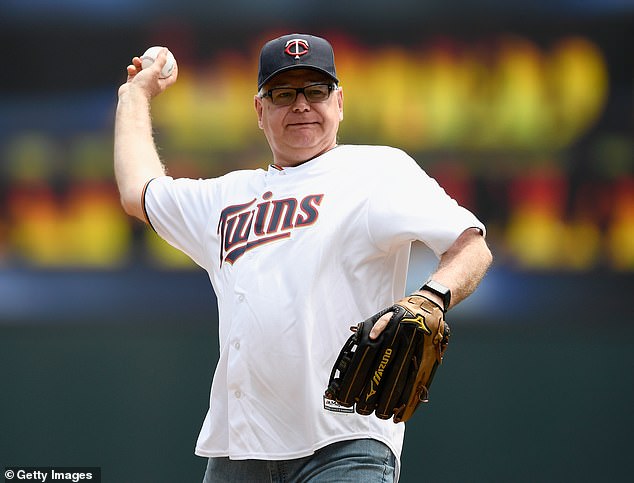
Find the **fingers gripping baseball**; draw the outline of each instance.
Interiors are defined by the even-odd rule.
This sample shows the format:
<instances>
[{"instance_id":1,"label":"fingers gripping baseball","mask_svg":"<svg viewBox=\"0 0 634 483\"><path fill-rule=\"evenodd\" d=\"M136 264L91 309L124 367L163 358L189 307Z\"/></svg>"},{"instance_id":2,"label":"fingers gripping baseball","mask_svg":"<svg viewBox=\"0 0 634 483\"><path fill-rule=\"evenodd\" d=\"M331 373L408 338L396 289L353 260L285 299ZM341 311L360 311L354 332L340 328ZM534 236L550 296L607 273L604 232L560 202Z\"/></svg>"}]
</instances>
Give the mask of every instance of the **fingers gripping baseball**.
<instances>
[{"instance_id":1,"label":"fingers gripping baseball","mask_svg":"<svg viewBox=\"0 0 634 483\"><path fill-rule=\"evenodd\" d=\"M153 51L153 55L157 52L155 59L148 62L147 52L141 57L136 56L132 58L132 63L127 66L127 81L120 89L127 89L132 86L141 89L146 95L149 98L155 97L176 82L178 75L178 67L175 58L165 47Z\"/></svg>"}]
</instances>

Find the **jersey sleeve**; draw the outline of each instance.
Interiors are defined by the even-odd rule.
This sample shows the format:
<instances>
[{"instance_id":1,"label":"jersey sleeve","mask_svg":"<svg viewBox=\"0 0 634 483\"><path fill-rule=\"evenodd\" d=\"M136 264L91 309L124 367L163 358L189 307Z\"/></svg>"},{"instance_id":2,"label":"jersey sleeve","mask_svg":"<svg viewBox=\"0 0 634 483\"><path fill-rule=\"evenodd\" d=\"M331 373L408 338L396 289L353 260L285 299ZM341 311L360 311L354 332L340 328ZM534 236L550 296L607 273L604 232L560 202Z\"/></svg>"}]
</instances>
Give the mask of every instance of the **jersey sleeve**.
<instances>
[{"instance_id":1,"label":"jersey sleeve","mask_svg":"<svg viewBox=\"0 0 634 483\"><path fill-rule=\"evenodd\" d=\"M470 211L460 205L445 192L443 188L420 167L413 159L403 152L397 150L397 155L389 162L389 166L371 195L368 213L368 225L370 234L375 244L382 250L389 251L393 246L418 240L424 243L439 257L452 245L464 230L474 227L479 229L485 236L485 226Z\"/></svg>"},{"instance_id":2,"label":"jersey sleeve","mask_svg":"<svg viewBox=\"0 0 634 483\"><path fill-rule=\"evenodd\" d=\"M204 248L205 232L210 222L211 207L213 203L214 180L175 179L166 176L151 180L146 187L143 198L143 206L148 222L158 235L170 244L183 252L201 267L205 267L209 251Z\"/></svg>"}]
</instances>

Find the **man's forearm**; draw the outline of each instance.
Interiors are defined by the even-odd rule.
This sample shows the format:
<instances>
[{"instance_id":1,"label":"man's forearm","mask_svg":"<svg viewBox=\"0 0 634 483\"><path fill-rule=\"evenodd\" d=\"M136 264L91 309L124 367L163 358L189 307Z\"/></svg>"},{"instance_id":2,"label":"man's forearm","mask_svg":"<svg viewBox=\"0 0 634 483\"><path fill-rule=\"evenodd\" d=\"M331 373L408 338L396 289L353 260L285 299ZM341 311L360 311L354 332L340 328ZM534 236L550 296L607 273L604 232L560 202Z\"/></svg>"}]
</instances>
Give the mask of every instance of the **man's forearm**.
<instances>
[{"instance_id":1,"label":"man's forearm","mask_svg":"<svg viewBox=\"0 0 634 483\"><path fill-rule=\"evenodd\" d=\"M448 287L451 291L451 308L474 292L486 273L492 261L492 256L484 238L477 229L473 228L463 232L453 245L442 255L437 269L430 278Z\"/></svg>"},{"instance_id":2,"label":"man's forearm","mask_svg":"<svg viewBox=\"0 0 634 483\"><path fill-rule=\"evenodd\" d=\"M152 178L164 175L165 171L156 150L152 134L152 129L149 100L141 91L125 84L120 90L115 122L114 143L114 165L115 175L121 198L122 204L127 213L144 220L141 198L144 186Z\"/></svg>"}]
</instances>

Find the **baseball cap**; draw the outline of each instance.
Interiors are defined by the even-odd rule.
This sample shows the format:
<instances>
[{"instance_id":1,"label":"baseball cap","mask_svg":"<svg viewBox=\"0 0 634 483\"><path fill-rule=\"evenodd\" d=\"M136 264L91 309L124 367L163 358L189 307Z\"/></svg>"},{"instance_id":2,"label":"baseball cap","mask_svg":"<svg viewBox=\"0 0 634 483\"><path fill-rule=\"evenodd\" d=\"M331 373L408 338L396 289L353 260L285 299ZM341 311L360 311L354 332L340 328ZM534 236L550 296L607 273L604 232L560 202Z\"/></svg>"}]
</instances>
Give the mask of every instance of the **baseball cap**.
<instances>
[{"instance_id":1,"label":"baseball cap","mask_svg":"<svg viewBox=\"0 0 634 483\"><path fill-rule=\"evenodd\" d=\"M269 41L262 47L259 60L258 83L258 91L269 80L274 76L285 71L296 68L303 68L316 70L324 73L332 77L334 81L338 83L334 61L334 53L332 47L328 41L316 36L305 34L288 34Z\"/></svg>"}]
</instances>

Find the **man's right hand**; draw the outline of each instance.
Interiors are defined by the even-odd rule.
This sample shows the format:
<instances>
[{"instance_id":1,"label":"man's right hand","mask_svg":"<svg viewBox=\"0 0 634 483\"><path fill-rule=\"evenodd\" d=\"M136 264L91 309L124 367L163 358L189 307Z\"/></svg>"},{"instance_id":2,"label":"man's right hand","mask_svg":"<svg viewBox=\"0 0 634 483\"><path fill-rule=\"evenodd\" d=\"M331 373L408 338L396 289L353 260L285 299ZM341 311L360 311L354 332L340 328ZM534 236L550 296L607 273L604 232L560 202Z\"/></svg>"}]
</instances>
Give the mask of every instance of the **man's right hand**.
<instances>
[{"instance_id":1,"label":"man's right hand","mask_svg":"<svg viewBox=\"0 0 634 483\"><path fill-rule=\"evenodd\" d=\"M119 97L131 88L139 89L148 100L158 95L176 82L178 74L178 66L176 61L171 75L166 78L161 78L161 71L167 60L168 48L163 48L159 53L155 62L149 67L143 70L141 58L137 56L132 58L132 64L126 67L128 76L126 83L119 88Z\"/></svg>"}]
</instances>

